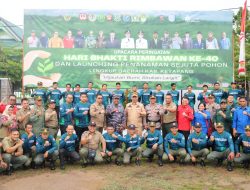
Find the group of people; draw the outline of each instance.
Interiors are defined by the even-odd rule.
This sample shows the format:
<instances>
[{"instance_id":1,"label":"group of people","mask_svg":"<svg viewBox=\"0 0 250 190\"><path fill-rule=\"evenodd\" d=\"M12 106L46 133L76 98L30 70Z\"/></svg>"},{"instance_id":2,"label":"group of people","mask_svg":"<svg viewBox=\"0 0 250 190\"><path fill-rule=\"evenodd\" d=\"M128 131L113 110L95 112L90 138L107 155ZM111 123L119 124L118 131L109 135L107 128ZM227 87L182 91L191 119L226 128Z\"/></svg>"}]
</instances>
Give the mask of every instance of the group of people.
<instances>
[{"instance_id":1,"label":"group of people","mask_svg":"<svg viewBox=\"0 0 250 190\"><path fill-rule=\"evenodd\" d=\"M185 33L184 37L181 37L177 31L172 37L169 32L165 31L162 38L159 38L159 35L157 31L153 32L152 39L148 40L144 38L144 32L140 30L137 34L137 39L135 40L131 35L131 31L127 30L124 34L124 38L120 40L116 38L116 34L113 30L109 34L109 38L106 38L103 31L99 31L97 37L92 30L91 30L87 36L84 36L81 30L78 30L76 35L74 37L71 30L68 30L64 38L60 37L58 32L56 30L51 38L48 37L45 32L42 32L40 37L38 38L35 31L33 30L30 35L27 39L27 43L30 48L94 48L116 48L127 49L125 48L150 49L221 49L226 50L231 48L231 40L227 36L225 32L222 32L220 40L217 40L214 36L213 32L208 32L208 37L204 40L202 32L197 32L195 40L191 38L189 31Z\"/></svg>"},{"instance_id":2,"label":"group of people","mask_svg":"<svg viewBox=\"0 0 250 190\"><path fill-rule=\"evenodd\" d=\"M73 91L71 84L67 84L64 93L58 89L58 84L54 81L52 89L46 90L40 81L37 88L31 95L34 99L34 106L30 107L28 98L21 99L21 109L17 108L15 95L11 95L7 104L0 103L1 118L0 123L0 169L8 174L12 173L13 169L20 167L28 168L29 167L36 168L45 166L46 161L50 162L50 167L53 171L59 155L61 169L65 169L65 164L80 161L84 168L88 164L104 162L110 163L114 155L114 162L118 165L131 163L134 157L136 165L140 166L142 157L146 157L150 163L156 154L158 158L158 165L163 166L163 160L178 161L182 164L189 162L194 164L199 163L204 167L206 160L216 160L219 167L223 162L226 159L228 172L233 170L233 162L241 163L248 167L250 160L250 109L247 105L247 100L242 89L238 89L236 83L232 82L231 87L227 92L221 89L218 82L214 83L214 89L208 93L208 86L204 85L196 100L191 84L187 86L187 90L179 102L180 95L175 83L171 83L171 89L165 94L162 90L161 84L157 84L155 91L150 90L148 82L144 84L140 92L135 85L127 97L117 81L116 88L112 93L108 91L107 85L103 84L101 89L97 91L93 88L93 83L89 81L87 89L81 92L80 84L76 84ZM58 144L56 140L59 129L61 134ZM198 99L199 103L197 110L194 106Z\"/></svg>"}]
</instances>

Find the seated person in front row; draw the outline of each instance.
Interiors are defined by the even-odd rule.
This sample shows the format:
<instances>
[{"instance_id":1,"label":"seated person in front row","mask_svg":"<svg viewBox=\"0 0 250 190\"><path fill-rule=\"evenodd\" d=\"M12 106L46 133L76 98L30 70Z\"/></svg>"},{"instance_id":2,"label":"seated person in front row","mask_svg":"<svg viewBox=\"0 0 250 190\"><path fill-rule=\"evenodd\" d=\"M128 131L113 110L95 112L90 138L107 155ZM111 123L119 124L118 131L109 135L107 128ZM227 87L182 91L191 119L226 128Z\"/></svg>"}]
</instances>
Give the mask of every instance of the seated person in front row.
<instances>
[{"instance_id":1,"label":"seated person in front row","mask_svg":"<svg viewBox=\"0 0 250 190\"><path fill-rule=\"evenodd\" d=\"M50 163L50 168L51 170L55 170L55 163L58 157L58 147L55 140L53 136L49 134L48 130L45 128L44 127L41 131L40 135L41 136L37 137L36 146L36 152L37 154L34 160L35 164L35 166L40 166L43 164L45 164L45 161L49 161Z\"/></svg>"},{"instance_id":2,"label":"seated person in front row","mask_svg":"<svg viewBox=\"0 0 250 190\"><path fill-rule=\"evenodd\" d=\"M211 161L212 160L216 160L218 161L217 166L221 166L224 159L227 159L227 169L228 171L232 171L233 170L232 163L234 159L234 145L231 134L227 133L229 132L224 131L224 127L222 123L217 123L216 126L216 131L212 133L208 142L209 145L213 146L213 151L208 154L207 159Z\"/></svg>"},{"instance_id":3,"label":"seated person in front row","mask_svg":"<svg viewBox=\"0 0 250 190\"><path fill-rule=\"evenodd\" d=\"M180 164L182 164L185 162L187 162L186 157L187 154L185 148L185 138L183 134L178 132L178 127L176 123L172 123L170 127L170 133L168 133L164 139L164 148L165 152L163 156L163 160L167 160L167 159L171 162L175 161L175 157L179 157L180 159Z\"/></svg>"},{"instance_id":4,"label":"seated person in front row","mask_svg":"<svg viewBox=\"0 0 250 190\"><path fill-rule=\"evenodd\" d=\"M6 170L7 168L7 164L3 161L2 154L2 144L0 141L0 174Z\"/></svg>"},{"instance_id":5,"label":"seated person in front row","mask_svg":"<svg viewBox=\"0 0 250 190\"><path fill-rule=\"evenodd\" d=\"M243 134L240 136L238 138L235 142L235 149L236 155L234 161L237 163L242 163L244 164L244 168L248 168L249 167L250 159L250 125L247 125L245 128L245 134ZM242 146L242 153L240 153L240 146Z\"/></svg>"},{"instance_id":6,"label":"seated person in front row","mask_svg":"<svg viewBox=\"0 0 250 190\"><path fill-rule=\"evenodd\" d=\"M154 128L156 127L156 123L154 122L149 122L149 129L144 135L142 139L141 145L142 144L143 144L146 139L146 146L147 148L143 151L142 156L148 158L151 163L154 156L154 154L157 154L158 156L158 164L159 166L163 166L162 157L164 152L163 149L163 140L160 129L159 131Z\"/></svg>"}]
</instances>

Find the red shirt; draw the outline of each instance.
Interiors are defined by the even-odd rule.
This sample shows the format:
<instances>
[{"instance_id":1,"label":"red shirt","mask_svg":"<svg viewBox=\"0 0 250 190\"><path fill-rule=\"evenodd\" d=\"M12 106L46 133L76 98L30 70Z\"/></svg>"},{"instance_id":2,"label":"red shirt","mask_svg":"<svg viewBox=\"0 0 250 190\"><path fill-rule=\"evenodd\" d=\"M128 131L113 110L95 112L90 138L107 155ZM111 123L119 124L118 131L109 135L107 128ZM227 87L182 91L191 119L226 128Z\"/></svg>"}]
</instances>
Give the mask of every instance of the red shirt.
<instances>
[{"instance_id":1,"label":"red shirt","mask_svg":"<svg viewBox=\"0 0 250 190\"><path fill-rule=\"evenodd\" d=\"M0 113L2 114L4 111L7 105L3 104L1 104L0 107ZM18 110L17 106L15 105L14 104L13 113L15 116Z\"/></svg>"},{"instance_id":2,"label":"red shirt","mask_svg":"<svg viewBox=\"0 0 250 190\"><path fill-rule=\"evenodd\" d=\"M177 111L177 115L178 129L181 130L186 131L190 131L191 127L191 121L192 121L194 117L193 110L189 105L183 106L184 105L179 105ZM183 115L185 112L186 116Z\"/></svg>"},{"instance_id":3,"label":"red shirt","mask_svg":"<svg viewBox=\"0 0 250 190\"><path fill-rule=\"evenodd\" d=\"M74 46L74 38L63 37L65 38L63 40L64 48L73 48Z\"/></svg>"}]
</instances>

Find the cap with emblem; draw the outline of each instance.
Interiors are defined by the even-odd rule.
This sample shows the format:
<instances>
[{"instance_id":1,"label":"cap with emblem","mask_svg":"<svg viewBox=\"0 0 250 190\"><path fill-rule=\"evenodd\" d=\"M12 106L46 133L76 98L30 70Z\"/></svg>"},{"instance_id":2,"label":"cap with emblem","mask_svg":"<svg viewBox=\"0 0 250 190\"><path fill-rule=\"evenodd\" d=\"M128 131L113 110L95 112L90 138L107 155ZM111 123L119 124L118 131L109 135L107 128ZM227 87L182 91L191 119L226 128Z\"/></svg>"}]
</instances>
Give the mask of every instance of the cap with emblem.
<instances>
[{"instance_id":1,"label":"cap with emblem","mask_svg":"<svg viewBox=\"0 0 250 190\"><path fill-rule=\"evenodd\" d=\"M41 101L42 100L41 96L35 96L35 98L34 99L38 101Z\"/></svg>"},{"instance_id":2,"label":"cap with emblem","mask_svg":"<svg viewBox=\"0 0 250 190\"><path fill-rule=\"evenodd\" d=\"M216 127L220 127L218 128L224 127L223 123L220 123L220 122L216 124Z\"/></svg>"},{"instance_id":3,"label":"cap with emblem","mask_svg":"<svg viewBox=\"0 0 250 190\"><path fill-rule=\"evenodd\" d=\"M178 123L174 122L170 125L170 128L178 128L177 124Z\"/></svg>"},{"instance_id":4,"label":"cap with emblem","mask_svg":"<svg viewBox=\"0 0 250 190\"><path fill-rule=\"evenodd\" d=\"M96 125L96 123L92 121L93 122L90 122L89 126L91 126L95 127Z\"/></svg>"},{"instance_id":5,"label":"cap with emblem","mask_svg":"<svg viewBox=\"0 0 250 190\"><path fill-rule=\"evenodd\" d=\"M246 131L250 131L250 125L246 125L245 130Z\"/></svg>"},{"instance_id":6,"label":"cap with emblem","mask_svg":"<svg viewBox=\"0 0 250 190\"><path fill-rule=\"evenodd\" d=\"M149 127L156 127L156 123L154 122L149 122L148 126L149 124Z\"/></svg>"},{"instance_id":7,"label":"cap with emblem","mask_svg":"<svg viewBox=\"0 0 250 190\"><path fill-rule=\"evenodd\" d=\"M120 96L116 95L115 96L114 94L113 99L120 99Z\"/></svg>"},{"instance_id":8,"label":"cap with emblem","mask_svg":"<svg viewBox=\"0 0 250 190\"><path fill-rule=\"evenodd\" d=\"M55 104L56 103L54 99L53 101L52 99L47 102L50 104Z\"/></svg>"},{"instance_id":9,"label":"cap with emblem","mask_svg":"<svg viewBox=\"0 0 250 190\"><path fill-rule=\"evenodd\" d=\"M128 129L133 130L137 129L135 128L137 127L133 124L130 124L128 127Z\"/></svg>"},{"instance_id":10,"label":"cap with emblem","mask_svg":"<svg viewBox=\"0 0 250 190\"><path fill-rule=\"evenodd\" d=\"M151 95L150 98L151 99L156 99L155 95Z\"/></svg>"},{"instance_id":11,"label":"cap with emblem","mask_svg":"<svg viewBox=\"0 0 250 190\"><path fill-rule=\"evenodd\" d=\"M209 93L208 98L214 98L216 97L212 94L210 94Z\"/></svg>"},{"instance_id":12,"label":"cap with emblem","mask_svg":"<svg viewBox=\"0 0 250 190\"><path fill-rule=\"evenodd\" d=\"M133 97L138 97L138 94L137 93L133 93L132 96Z\"/></svg>"},{"instance_id":13,"label":"cap with emblem","mask_svg":"<svg viewBox=\"0 0 250 190\"><path fill-rule=\"evenodd\" d=\"M44 129L41 129L41 134L48 134L48 130L46 128L42 128Z\"/></svg>"},{"instance_id":14,"label":"cap with emblem","mask_svg":"<svg viewBox=\"0 0 250 190\"><path fill-rule=\"evenodd\" d=\"M196 122L194 126L196 128L201 128L202 127L201 123L197 122Z\"/></svg>"},{"instance_id":15,"label":"cap with emblem","mask_svg":"<svg viewBox=\"0 0 250 190\"><path fill-rule=\"evenodd\" d=\"M220 103L221 104L226 104L228 102L224 99L222 99Z\"/></svg>"}]
</instances>

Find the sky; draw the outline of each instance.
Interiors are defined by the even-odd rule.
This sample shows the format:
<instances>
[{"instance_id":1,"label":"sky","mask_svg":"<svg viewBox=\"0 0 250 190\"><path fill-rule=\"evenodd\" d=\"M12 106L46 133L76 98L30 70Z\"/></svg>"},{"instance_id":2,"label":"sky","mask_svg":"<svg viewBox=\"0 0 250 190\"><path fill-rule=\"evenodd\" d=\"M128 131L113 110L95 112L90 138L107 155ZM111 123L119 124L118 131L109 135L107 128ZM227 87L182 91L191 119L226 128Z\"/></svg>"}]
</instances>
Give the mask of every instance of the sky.
<instances>
[{"instance_id":1,"label":"sky","mask_svg":"<svg viewBox=\"0 0 250 190\"><path fill-rule=\"evenodd\" d=\"M104 10L106 9L113 10L111 9L122 10L183 10L190 11L219 10L233 8L238 8L244 5L245 0L208 0L210 1L202 0L140 0L39 0L7 0L0 4L0 16L13 23L23 28L23 19L24 9L91 9L89 10L96 9Z\"/></svg>"}]
</instances>

